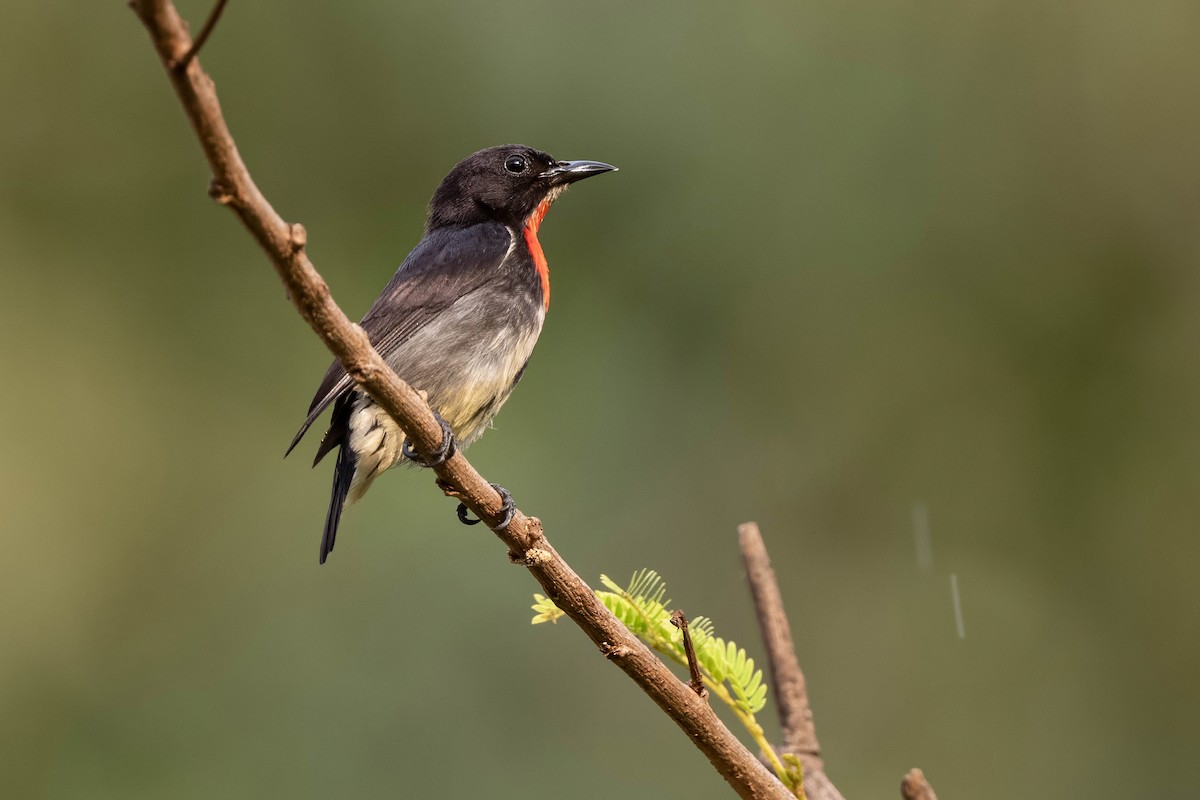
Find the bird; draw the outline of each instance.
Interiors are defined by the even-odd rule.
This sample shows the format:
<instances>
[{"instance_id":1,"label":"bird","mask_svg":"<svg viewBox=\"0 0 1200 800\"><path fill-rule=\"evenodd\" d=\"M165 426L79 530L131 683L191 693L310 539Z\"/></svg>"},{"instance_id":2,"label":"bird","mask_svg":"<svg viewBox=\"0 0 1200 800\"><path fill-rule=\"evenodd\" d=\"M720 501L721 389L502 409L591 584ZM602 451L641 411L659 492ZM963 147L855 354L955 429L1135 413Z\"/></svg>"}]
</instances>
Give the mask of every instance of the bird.
<instances>
[{"instance_id":1,"label":"bird","mask_svg":"<svg viewBox=\"0 0 1200 800\"><path fill-rule=\"evenodd\" d=\"M403 463L431 467L480 438L521 379L540 334L550 303L549 267L537 234L552 203L574 182L618 169L606 162L558 159L526 145L510 144L482 149L459 162L444 178L429 203L423 235L359 323L384 361L430 403L443 429L443 445L429 462L411 450L398 424L355 384L338 361L332 362L313 397L305 419L284 456L291 453L320 415L332 405L330 424L315 454L314 467L332 450L338 450L320 548L320 564L324 564L333 548L344 509L361 498L381 473ZM458 518L470 524L465 512L461 505ZM511 495L500 492L511 511Z\"/></svg>"}]
</instances>

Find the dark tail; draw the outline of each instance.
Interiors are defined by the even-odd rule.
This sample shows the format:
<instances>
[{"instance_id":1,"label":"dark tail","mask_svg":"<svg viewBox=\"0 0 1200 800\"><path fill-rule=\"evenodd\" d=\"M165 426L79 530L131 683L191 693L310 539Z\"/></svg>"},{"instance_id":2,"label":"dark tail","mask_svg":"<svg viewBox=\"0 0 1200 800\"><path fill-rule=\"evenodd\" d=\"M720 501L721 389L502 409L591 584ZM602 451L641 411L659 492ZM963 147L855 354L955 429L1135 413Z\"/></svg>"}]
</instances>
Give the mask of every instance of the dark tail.
<instances>
[{"instance_id":1,"label":"dark tail","mask_svg":"<svg viewBox=\"0 0 1200 800\"><path fill-rule=\"evenodd\" d=\"M324 564L329 554L333 550L340 520L354 475L357 459L349 444L349 419L353 404L353 397L340 398L334 410L330 428L321 444L317 457L317 461L335 446L340 446L334 472L330 503L325 521L320 554L320 563Z\"/></svg>"},{"instance_id":2,"label":"dark tail","mask_svg":"<svg viewBox=\"0 0 1200 800\"><path fill-rule=\"evenodd\" d=\"M356 458L347 443L343 443L339 450L338 457L336 462L330 503L325 522L320 554L320 563L324 564L329 554L334 548L337 530L354 474Z\"/></svg>"}]
</instances>

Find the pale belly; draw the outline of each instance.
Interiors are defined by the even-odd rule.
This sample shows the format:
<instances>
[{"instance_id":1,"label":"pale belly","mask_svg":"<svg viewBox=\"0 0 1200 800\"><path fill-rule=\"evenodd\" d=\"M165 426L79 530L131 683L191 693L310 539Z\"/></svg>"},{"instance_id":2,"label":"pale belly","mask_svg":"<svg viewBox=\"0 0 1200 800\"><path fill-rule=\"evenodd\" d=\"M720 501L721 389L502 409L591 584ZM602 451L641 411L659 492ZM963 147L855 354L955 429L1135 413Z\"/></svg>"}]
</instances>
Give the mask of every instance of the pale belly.
<instances>
[{"instance_id":1,"label":"pale belly","mask_svg":"<svg viewBox=\"0 0 1200 800\"><path fill-rule=\"evenodd\" d=\"M399 375L424 394L434 409L449 423L459 448L465 448L482 435L509 396L533 350L542 327L545 312L540 308L535 318L502 308L497 315L495 303L483 304L488 298L466 297L441 317L418 332L400 351L387 360ZM348 499L353 502L361 497L376 476L402 462L403 431L366 394L359 393L349 420L349 445L358 460ZM486 308L491 310L486 325L479 324Z\"/></svg>"}]
</instances>

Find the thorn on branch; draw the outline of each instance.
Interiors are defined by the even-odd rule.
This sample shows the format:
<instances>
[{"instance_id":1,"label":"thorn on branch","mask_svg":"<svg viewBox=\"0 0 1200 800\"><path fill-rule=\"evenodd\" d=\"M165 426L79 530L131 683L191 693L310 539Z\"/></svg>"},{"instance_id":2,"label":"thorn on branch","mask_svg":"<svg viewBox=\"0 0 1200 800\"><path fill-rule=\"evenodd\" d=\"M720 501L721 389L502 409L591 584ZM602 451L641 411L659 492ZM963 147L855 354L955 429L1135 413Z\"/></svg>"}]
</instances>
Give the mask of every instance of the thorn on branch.
<instances>
[{"instance_id":1,"label":"thorn on branch","mask_svg":"<svg viewBox=\"0 0 1200 800\"><path fill-rule=\"evenodd\" d=\"M191 61L196 57L215 27L228 0L217 0L198 36L194 40L189 49L180 57L171 62L170 69L177 73L183 72Z\"/></svg>"},{"instance_id":2,"label":"thorn on branch","mask_svg":"<svg viewBox=\"0 0 1200 800\"><path fill-rule=\"evenodd\" d=\"M293 223L289 229L289 244L293 253L299 253L306 247L307 239L307 233L305 227L299 223Z\"/></svg>"},{"instance_id":3,"label":"thorn on branch","mask_svg":"<svg viewBox=\"0 0 1200 800\"><path fill-rule=\"evenodd\" d=\"M372 383L379 374L379 372L373 363L368 362L364 363L357 363L346 365L347 373L355 383L361 386ZM369 345L366 335L361 326L355 324L353 328L355 336L367 341Z\"/></svg>"},{"instance_id":4,"label":"thorn on branch","mask_svg":"<svg viewBox=\"0 0 1200 800\"><path fill-rule=\"evenodd\" d=\"M210 198L221 205L228 205L232 203L234 199L233 195L225 185L218 178L213 178L210 182L208 192Z\"/></svg>"},{"instance_id":5,"label":"thorn on branch","mask_svg":"<svg viewBox=\"0 0 1200 800\"><path fill-rule=\"evenodd\" d=\"M682 610L676 610L671 616L670 620L671 624L682 631L685 652L690 675L689 687L700 697L705 699L708 695L708 691L704 685L690 632L688 621Z\"/></svg>"},{"instance_id":6,"label":"thorn on branch","mask_svg":"<svg viewBox=\"0 0 1200 800\"><path fill-rule=\"evenodd\" d=\"M936 795L920 768L913 768L904 778L901 785L901 792L904 800L937 800Z\"/></svg>"},{"instance_id":7,"label":"thorn on branch","mask_svg":"<svg viewBox=\"0 0 1200 800\"><path fill-rule=\"evenodd\" d=\"M628 656L633 652L630 647L623 645L614 645L606 642L601 645L601 650L606 659L613 660L623 658Z\"/></svg>"}]
</instances>

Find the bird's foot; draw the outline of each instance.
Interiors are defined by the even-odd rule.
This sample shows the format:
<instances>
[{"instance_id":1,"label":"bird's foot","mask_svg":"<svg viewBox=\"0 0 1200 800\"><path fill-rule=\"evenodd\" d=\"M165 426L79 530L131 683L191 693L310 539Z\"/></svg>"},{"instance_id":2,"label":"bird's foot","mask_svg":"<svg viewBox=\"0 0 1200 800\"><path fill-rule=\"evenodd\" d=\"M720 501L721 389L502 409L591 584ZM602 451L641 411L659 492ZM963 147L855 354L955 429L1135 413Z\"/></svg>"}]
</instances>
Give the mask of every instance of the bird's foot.
<instances>
[{"instance_id":1,"label":"bird's foot","mask_svg":"<svg viewBox=\"0 0 1200 800\"><path fill-rule=\"evenodd\" d=\"M492 483L492 487L500 496L502 500L502 517L500 522L491 528L496 531L504 531L512 521L515 511L515 506L510 492L500 485ZM483 521L478 518L471 519L468 515L468 509L466 505L460 502L456 511L459 521L466 525L473 525L478 524Z\"/></svg>"},{"instance_id":2,"label":"bird's foot","mask_svg":"<svg viewBox=\"0 0 1200 800\"><path fill-rule=\"evenodd\" d=\"M404 457L417 466L431 468L443 463L455 454L456 446L453 432L449 424L438 412L434 411L434 415L442 431L442 441L438 449L433 453L428 461L424 459L411 448L409 439L405 437L401 447L401 452Z\"/></svg>"}]
</instances>

